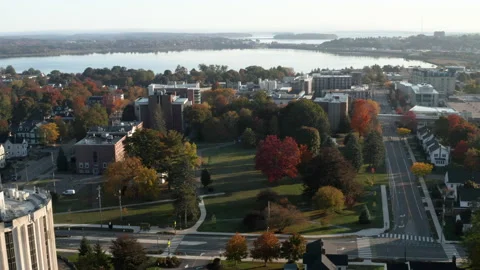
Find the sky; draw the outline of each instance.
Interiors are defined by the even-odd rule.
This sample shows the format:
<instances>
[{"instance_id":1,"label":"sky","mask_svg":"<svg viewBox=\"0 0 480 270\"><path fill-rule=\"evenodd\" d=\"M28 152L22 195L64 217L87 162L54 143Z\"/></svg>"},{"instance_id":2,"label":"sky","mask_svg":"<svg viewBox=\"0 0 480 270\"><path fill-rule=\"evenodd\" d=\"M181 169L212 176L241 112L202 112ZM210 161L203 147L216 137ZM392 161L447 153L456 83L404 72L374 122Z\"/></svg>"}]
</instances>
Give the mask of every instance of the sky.
<instances>
[{"instance_id":1,"label":"sky","mask_svg":"<svg viewBox=\"0 0 480 270\"><path fill-rule=\"evenodd\" d=\"M480 2L476 0L314 0L83 0L79 1L69 0L18 0L12 1L0 0L0 6L2 21L0 25L0 33L45 32L64 32L79 33L105 31L115 32L130 31L199 32L266 32L279 31L302 32L371 31L398 31L421 32L423 23L423 32L429 32L440 30L451 32L480 32L480 24L476 23Z\"/></svg>"}]
</instances>

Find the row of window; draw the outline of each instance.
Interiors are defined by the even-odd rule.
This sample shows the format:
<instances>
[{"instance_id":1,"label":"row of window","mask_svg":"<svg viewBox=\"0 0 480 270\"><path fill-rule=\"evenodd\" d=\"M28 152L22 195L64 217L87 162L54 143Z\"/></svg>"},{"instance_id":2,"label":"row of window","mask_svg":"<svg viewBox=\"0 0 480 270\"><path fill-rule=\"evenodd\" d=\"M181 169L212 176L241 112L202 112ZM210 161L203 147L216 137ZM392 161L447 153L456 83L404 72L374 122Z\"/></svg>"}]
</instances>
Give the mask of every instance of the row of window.
<instances>
[{"instance_id":1,"label":"row of window","mask_svg":"<svg viewBox=\"0 0 480 270\"><path fill-rule=\"evenodd\" d=\"M89 169L90 167L89 162L79 162L78 167L81 169L86 168L84 169ZM109 165L105 162L103 162L103 168L107 168L107 165Z\"/></svg>"},{"instance_id":2,"label":"row of window","mask_svg":"<svg viewBox=\"0 0 480 270\"><path fill-rule=\"evenodd\" d=\"M434 157L439 157L439 154L434 154ZM442 154L442 158L443 156L445 159L446 155L447 154Z\"/></svg>"}]
</instances>

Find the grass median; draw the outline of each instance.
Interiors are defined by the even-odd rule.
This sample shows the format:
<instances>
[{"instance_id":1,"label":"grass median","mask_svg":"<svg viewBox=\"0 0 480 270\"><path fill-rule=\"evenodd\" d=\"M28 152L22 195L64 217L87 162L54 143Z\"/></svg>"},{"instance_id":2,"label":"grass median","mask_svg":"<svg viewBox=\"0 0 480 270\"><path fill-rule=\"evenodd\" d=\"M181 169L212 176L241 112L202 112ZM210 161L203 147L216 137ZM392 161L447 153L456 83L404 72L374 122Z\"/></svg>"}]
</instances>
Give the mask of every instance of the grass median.
<instances>
[{"instance_id":1,"label":"grass median","mask_svg":"<svg viewBox=\"0 0 480 270\"><path fill-rule=\"evenodd\" d=\"M237 146L230 146L225 148L206 150L202 153L204 161L212 176L214 192L226 192L225 196L205 199L207 211L207 218L198 231L225 232L248 232L242 225L242 218L255 207L255 198L259 191L269 188L275 191L280 195L286 197L303 212L308 219L306 224L288 227L284 232L298 232L304 234L326 234L354 232L366 228L383 226L383 219L380 184L388 184L387 175L379 169L374 178L375 186L365 186L365 196L351 209L346 209L340 213L330 215L326 220L320 211L312 210L309 203L302 198L303 184L300 178L281 180L279 184L270 184L262 174L254 169L254 162L255 150L247 150ZM360 225L357 220L363 204L367 204L373 218L371 225ZM365 183L372 174L366 172L364 167L356 178ZM212 215L215 215L215 222L212 222Z\"/></svg>"}]
</instances>

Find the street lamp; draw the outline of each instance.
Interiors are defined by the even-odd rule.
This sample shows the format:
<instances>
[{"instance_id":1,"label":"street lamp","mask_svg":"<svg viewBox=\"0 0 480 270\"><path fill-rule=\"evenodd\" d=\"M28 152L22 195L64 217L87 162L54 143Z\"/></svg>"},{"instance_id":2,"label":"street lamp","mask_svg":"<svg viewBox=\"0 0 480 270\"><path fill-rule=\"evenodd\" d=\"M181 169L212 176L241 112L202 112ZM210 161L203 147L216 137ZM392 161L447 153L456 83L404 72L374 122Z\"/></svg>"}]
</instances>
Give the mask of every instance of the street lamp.
<instances>
[{"instance_id":1,"label":"street lamp","mask_svg":"<svg viewBox=\"0 0 480 270\"><path fill-rule=\"evenodd\" d=\"M54 187L54 193L56 193L56 186L55 175L56 165L54 161L53 152L49 152L51 153L51 159L53 167L52 175L52 179Z\"/></svg>"},{"instance_id":2,"label":"street lamp","mask_svg":"<svg viewBox=\"0 0 480 270\"><path fill-rule=\"evenodd\" d=\"M99 207L100 214L101 228L103 228L103 219L102 212L101 197L101 187L100 184L97 188L98 193Z\"/></svg>"},{"instance_id":3,"label":"street lamp","mask_svg":"<svg viewBox=\"0 0 480 270\"><path fill-rule=\"evenodd\" d=\"M121 198L122 196L121 190L118 190L118 194L119 202L120 213L121 221L123 221L123 217L122 204Z\"/></svg>"}]
</instances>

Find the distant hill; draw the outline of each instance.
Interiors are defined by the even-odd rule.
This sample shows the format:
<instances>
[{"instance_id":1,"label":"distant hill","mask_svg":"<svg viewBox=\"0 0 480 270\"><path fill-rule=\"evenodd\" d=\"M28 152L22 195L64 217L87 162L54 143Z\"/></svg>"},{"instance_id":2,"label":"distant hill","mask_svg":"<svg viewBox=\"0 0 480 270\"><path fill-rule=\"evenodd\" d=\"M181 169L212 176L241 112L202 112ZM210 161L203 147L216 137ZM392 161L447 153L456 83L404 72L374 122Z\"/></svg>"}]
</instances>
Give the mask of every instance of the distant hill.
<instances>
[{"instance_id":1,"label":"distant hill","mask_svg":"<svg viewBox=\"0 0 480 270\"><path fill-rule=\"evenodd\" d=\"M301 34L278 34L274 35L273 39L288 39L307 40L317 40L334 39L338 39L337 35L333 34L329 34L309 33L303 33Z\"/></svg>"}]
</instances>

